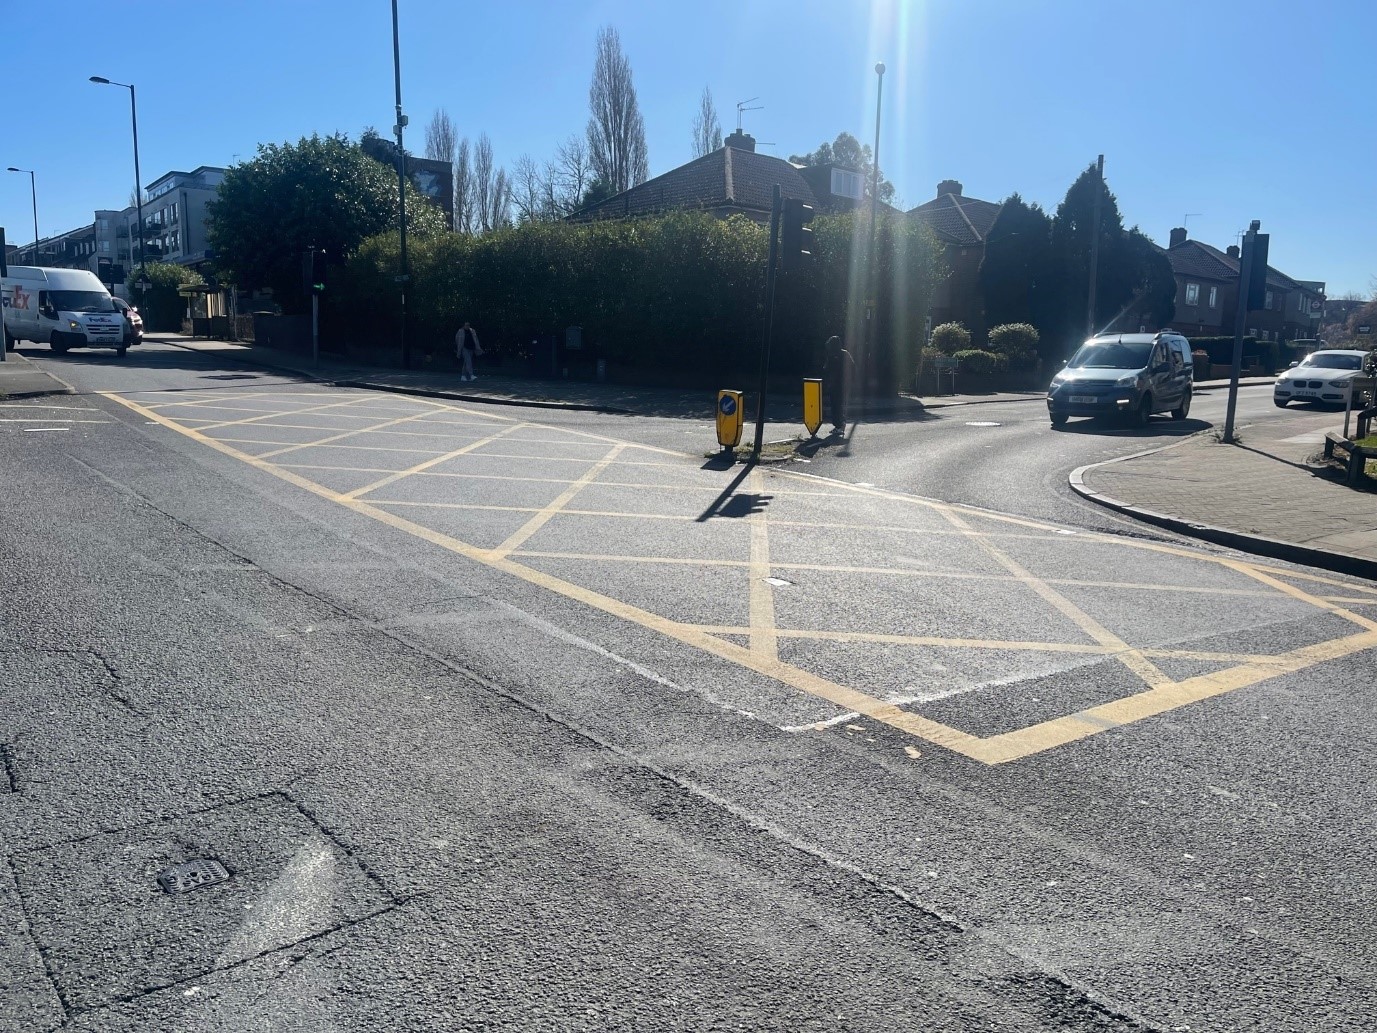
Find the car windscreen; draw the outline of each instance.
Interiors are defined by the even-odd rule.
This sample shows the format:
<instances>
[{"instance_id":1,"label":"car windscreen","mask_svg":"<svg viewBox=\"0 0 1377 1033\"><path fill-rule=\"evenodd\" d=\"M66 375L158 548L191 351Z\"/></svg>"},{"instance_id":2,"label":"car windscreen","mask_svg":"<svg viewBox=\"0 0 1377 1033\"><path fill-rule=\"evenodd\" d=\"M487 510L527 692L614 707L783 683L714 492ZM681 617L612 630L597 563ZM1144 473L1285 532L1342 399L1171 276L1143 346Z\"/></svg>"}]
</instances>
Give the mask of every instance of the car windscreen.
<instances>
[{"instance_id":1,"label":"car windscreen","mask_svg":"<svg viewBox=\"0 0 1377 1033\"><path fill-rule=\"evenodd\" d=\"M1359 370L1362 366L1362 356L1337 353L1316 353L1306 357L1299 365L1303 367L1336 369L1343 370Z\"/></svg>"},{"instance_id":2,"label":"car windscreen","mask_svg":"<svg viewBox=\"0 0 1377 1033\"><path fill-rule=\"evenodd\" d=\"M94 291L55 290L50 293L51 304L59 311L76 312L111 312L115 311L110 295L104 292Z\"/></svg>"},{"instance_id":3,"label":"car windscreen","mask_svg":"<svg viewBox=\"0 0 1377 1033\"><path fill-rule=\"evenodd\" d=\"M1102 368L1132 370L1138 370L1146 367L1153 345L1149 342L1135 343L1114 341L1089 343L1082 345L1068 363L1068 368Z\"/></svg>"}]
</instances>

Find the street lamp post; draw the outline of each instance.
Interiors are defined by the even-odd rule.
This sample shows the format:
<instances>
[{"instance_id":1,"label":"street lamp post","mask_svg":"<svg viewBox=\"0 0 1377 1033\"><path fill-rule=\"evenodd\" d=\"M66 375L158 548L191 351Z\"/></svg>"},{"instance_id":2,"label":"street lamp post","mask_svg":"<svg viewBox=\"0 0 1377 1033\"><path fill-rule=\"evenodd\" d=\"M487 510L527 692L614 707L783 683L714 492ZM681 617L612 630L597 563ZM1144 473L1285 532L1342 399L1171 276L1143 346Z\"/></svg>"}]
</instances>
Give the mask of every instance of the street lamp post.
<instances>
[{"instance_id":1,"label":"street lamp post","mask_svg":"<svg viewBox=\"0 0 1377 1033\"><path fill-rule=\"evenodd\" d=\"M135 89L134 85L114 82L105 77L91 76L89 81L99 84L119 86L130 90L131 112L136 188L135 193L138 234L138 259L141 272L145 269L144 254L144 241L145 231L142 215L142 189L139 159Z\"/></svg>"},{"instance_id":2,"label":"street lamp post","mask_svg":"<svg viewBox=\"0 0 1377 1033\"><path fill-rule=\"evenodd\" d=\"M26 173L30 175L31 181L31 195L33 211L34 240L34 263L38 263L38 253L39 235L37 214L35 174L33 170L26 170L11 166L7 170L11 172Z\"/></svg>"},{"instance_id":3,"label":"street lamp post","mask_svg":"<svg viewBox=\"0 0 1377 1033\"><path fill-rule=\"evenodd\" d=\"M400 273L398 279L400 286L401 315L400 340L401 361L403 368L410 368L410 347L407 332L407 291L409 283L409 274L406 231L405 187L406 179L406 160L403 145L403 131L409 120L402 112L402 104L398 18L398 0L391 0L392 18L396 121L395 129L399 182L399 229Z\"/></svg>"},{"instance_id":4,"label":"street lamp post","mask_svg":"<svg viewBox=\"0 0 1377 1033\"><path fill-rule=\"evenodd\" d=\"M873 155L871 199L871 214L866 272L867 312L862 368L862 385L868 384L870 370L873 366L875 340L876 306L875 262L880 140L881 109L883 78L886 69L882 61L874 65L877 76L877 91L875 137Z\"/></svg>"}]
</instances>

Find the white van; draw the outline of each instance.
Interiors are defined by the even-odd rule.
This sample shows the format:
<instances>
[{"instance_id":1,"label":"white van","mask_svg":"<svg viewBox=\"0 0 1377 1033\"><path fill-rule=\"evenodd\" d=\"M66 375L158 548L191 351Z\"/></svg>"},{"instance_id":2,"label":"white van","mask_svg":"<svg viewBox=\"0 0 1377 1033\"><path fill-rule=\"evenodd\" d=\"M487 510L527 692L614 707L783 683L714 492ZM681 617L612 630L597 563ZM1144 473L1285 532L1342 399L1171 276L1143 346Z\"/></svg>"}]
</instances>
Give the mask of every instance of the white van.
<instances>
[{"instance_id":1,"label":"white van","mask_svg":"<svg viewBox=\"0 0 1377 1033\"><path fill-rule=\"evenodd\" d=\"M125 319L115 307L108 291L95 274L87 270L10 266L0 286L6 349L13 350L18 339L47 344L59 355L74 347L114 348L121 357L126 353Z\"/></svg>"}]
</instances>

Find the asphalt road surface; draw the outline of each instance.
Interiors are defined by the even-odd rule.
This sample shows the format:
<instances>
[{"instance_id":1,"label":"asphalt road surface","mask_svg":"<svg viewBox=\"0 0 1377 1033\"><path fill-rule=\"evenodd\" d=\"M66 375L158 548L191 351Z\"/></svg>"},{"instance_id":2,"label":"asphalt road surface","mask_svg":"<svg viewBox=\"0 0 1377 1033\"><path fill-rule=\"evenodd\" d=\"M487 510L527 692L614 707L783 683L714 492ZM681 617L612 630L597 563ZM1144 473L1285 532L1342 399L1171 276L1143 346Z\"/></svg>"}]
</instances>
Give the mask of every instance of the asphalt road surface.
<instances>
[{"instance_id":1,"label":"asphalt road surface","mask_svg":"<svg viewBox=\"0 0 1377 1033\"><path fill-rule=\"evenodd\" d=\"M152 346L119 360L33 351L82 393L0 407L3 591L0 597L0 1030L489 1029L1368 1030L1377 1004L1372 872L1377 585L1186 544L1094 513L1061 490L1068 469L1180 433L1166 422L1139 436L1051 430L1036 403L963 407L920 422L860 424L847 445L819 448L811 463L750 469L707 461L706 423L568 414L337 389ZM215 862L203 886L168 894L157 876L187 861ZM1250 390L1243 420L1287 418ZM1219 399L1202 395L1195 414L1212 421Z\"/></svg>"}]
</instances>

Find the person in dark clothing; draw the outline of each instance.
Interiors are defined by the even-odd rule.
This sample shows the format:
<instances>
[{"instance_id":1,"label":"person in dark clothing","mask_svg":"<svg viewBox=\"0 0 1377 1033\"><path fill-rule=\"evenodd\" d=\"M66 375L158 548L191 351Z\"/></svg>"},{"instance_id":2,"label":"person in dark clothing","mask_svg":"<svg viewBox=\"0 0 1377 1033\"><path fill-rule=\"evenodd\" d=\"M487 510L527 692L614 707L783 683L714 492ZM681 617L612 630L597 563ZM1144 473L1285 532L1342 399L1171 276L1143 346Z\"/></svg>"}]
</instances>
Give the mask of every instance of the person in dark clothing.
<instances>
[{"instance_id":1,"label":"person in dark clothing","mask_svg":"<svg viewBox=\"0 0 1377 1033\"><path fill-rule=\"evenodd\" d=\"M466 320L455 336L457 356L462 361L460 381L469 381L476 380L473 363L474 357L483 355L484 353L475 331Z\"/></svg>"},{"instance_id":2,"label":"person in dark clothing","mask_svg":"<svg viewBox=\"0 0 1377 1033\"><path fill-rule=\"evenodd\" d=\"M851 376L854 371L854 361L849 352L843 347L841 338L834 335L826 341L823 374L824 386L828 399L834 435L843 435L846 424L846 405L850 387Z\"/></svg>"}]
</instances>

